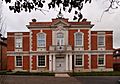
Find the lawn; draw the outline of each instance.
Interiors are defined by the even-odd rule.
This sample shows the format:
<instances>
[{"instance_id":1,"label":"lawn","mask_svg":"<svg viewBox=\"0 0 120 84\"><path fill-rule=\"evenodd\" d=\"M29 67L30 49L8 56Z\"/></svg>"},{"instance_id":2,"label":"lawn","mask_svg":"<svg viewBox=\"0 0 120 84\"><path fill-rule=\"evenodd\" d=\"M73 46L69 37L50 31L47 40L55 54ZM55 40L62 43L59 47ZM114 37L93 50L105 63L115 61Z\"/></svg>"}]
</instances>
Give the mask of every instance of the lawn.
<instances>
[{"instance_id":1,"label":"lawn","mask_svg":"<svg viewBox=\"0 0 120 84\"><path fill-rule=\"evenodd\" d=\"M120 76L120 72L115 71L117 72L114 71L112 72L80 72L68 73L70 76Z\"/></svg>"}]
</instances>

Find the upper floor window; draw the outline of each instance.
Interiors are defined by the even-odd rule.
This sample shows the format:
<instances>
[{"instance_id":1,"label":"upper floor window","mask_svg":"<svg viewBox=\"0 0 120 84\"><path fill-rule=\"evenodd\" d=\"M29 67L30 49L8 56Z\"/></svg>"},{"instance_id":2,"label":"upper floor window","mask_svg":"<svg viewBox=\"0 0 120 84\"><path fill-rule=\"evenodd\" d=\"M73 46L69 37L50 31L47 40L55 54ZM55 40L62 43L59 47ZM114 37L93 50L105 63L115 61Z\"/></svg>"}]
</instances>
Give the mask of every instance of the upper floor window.
<instances>
[{"instance_id":1,"label":"upper floor window","mask_svg":"<svg viewBox=\"0 0 120 84\"><path fill-rule=\"evenodd\" d=\"M79 32L75 33L75 46L83 46L83 34L84 33Z\"/></svg>"},{"instance_id":2,"label":"upper floor window","mask_svg":"<svg viewBox=\"0 0 120 84\"><path fill-rule=\"evenodd\" d=\"M22 48L22 36L16 36L15 39L15 47L18 48Z\"/></svg>"},{"instance_id":3,"label":"upper floor window","mask_svg":"<svg viewBox=\"0 0 120 84\"><path fill-rule=\"evenodd\" d=\"M78 66L82 66L83 64L83 55L76 55L75 58L75 65Z\"/></svg>"},{"instance_id":4,"label":"upper floor window","mask_svg":"<svg viewBox=\"0 0 120 84\"><path fill-rule=\"evenodd\" d=\"M103 66L105 63L105 57L102 53L101 55L98 55L98 66Z\"/></svg>"},{"instance_id":5,"label":"upper floor window","mask_svg":"<svg viewBox=\"0 0 120 84\"><path fill-rule=\"evenodd\" d=\"M64 45L64 34L62 32L58 32L60 33L57 33L57 45Z\"/></svg>"},{"instance_id":6,"label":"upper floor window","mask_svg":"<svg viewBox=\"0 0 120 84\"><path fill-rule=\"evenodd\" d=\"M16 56L16 67L22 67L22 56Z\"/></svg>"},{"instance_id":7,"label":"upper floor window","mask_svg":"<svg viewBox=\"0 0 120 84\"><path fill-rule=\"evenodd\" d=\"M37 36L37 47L45 47L46 45L46 34L44 33L38 33Z\"/></svg>"},{"instance_id":8,"label":"upper floor window","mask_svg":"<svg viewBox=\"0 0 120 84\"><path fill-rule=\"evenodd\" d=\"M104 35L99 35L98 38L98 46L105 46L105 39Z\"/></svg>"}]
</instances>

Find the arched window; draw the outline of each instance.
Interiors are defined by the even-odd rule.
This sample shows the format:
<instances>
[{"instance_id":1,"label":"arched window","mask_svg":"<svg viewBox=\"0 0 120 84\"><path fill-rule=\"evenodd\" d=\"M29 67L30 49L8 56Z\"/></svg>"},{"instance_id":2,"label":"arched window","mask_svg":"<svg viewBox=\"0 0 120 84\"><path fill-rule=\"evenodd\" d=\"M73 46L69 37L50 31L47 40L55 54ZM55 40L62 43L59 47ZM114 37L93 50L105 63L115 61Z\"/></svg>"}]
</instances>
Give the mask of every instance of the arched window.
<instances>
[{"instance_id":1,"label":"arched window","mask_svg":"<svg viewBox=\"0 0 120 84\"><path fill-rule=\"evenodd\" d=\"M57 45L64 45L64 34L62 32L58 32L60 33L57 33Z\"/></svg>"},{"instance_id":2,"label":"arched window","mask_svg":"<svg viewBox=\"0 0 120 84\"><path fill-rule=\"evenodd\" d=\"M79 32L75 33L75 46L83 46L83 34L84 33Z\"/></svg>"},{"instance_id":3,"label":"arched window","mask_svg":"<svg viewBox=\"0 0 120 84\"><path fill-rule=\"evenodd\" d=\"M44 33L38 33L37 36L37 47L45 47L46 45L46 34Z\"/></svg>"}]
</instances>

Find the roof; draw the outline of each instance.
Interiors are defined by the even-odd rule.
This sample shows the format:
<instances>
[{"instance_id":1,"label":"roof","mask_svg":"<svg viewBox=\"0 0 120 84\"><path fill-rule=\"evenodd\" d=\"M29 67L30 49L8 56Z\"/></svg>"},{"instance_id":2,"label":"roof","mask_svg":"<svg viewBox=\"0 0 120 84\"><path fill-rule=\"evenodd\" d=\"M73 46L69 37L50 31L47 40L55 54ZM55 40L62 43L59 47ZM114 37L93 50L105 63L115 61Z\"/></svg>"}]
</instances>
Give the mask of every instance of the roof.
<instances>
[{"instance_id":1,"label":"roof","mask_svg":"<svg viewBox=\"0 0 120 84\"><path fill-rule=\"evenodd\" d=\"M64 24L66 26L88 26L89 27L90 25L90 28L93 26L90 21L86 21L86 18L84 21L84 19L80 22L67 21L69 20L65 18L55 18L57 19L52 19L52 21L50 22L40 22L32 21L34 22L29 22L29 25L27 25L28 28L40 26L44 27L43 26L47 27L54 26L60 22Z\"/></svg>"}]
</instances>

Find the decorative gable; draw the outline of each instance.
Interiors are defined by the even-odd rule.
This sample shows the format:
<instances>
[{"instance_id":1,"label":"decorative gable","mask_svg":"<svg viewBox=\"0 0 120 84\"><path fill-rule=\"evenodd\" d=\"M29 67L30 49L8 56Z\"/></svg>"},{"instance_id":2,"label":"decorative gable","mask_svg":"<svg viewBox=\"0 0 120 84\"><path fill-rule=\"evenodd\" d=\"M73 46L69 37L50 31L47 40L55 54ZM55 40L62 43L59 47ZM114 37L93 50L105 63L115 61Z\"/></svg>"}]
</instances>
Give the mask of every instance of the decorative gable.
<instances>
[{"instance_id":1,"label":"decorative gable","mask_svg":"<svg viewBox=\"0 0 120 84\"><path fill-rule=\"evenodd\" d=\"M65 19L58 19L54 22L53 22L51 26L69 26L70 24L65 21L63 20Z\"/></svg>"}]
</instances>

